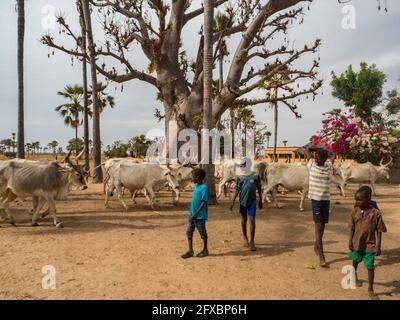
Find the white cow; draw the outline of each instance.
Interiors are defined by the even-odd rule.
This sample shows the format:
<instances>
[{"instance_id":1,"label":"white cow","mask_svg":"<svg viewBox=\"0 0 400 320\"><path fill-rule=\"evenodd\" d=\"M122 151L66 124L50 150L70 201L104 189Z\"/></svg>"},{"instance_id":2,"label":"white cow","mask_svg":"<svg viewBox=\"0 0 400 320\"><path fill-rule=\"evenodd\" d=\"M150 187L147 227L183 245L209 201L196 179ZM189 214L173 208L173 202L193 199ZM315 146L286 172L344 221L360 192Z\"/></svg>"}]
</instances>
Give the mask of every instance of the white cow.
<instances>
[{"instance_id":1,"label":"white cow","mask_svg":"<svg viewBox=\"0 0 400 320\"><path fill-rule=\"evenodd\" d=\"M20 161L10 161L6 164L1 166L0 173L0 184L1 204L5 211L10 224L14 224L14 220L9 211L9 203L19 197L32 197L38 200L32 219L32 226L38 226L37 222L38 214L47 200L49 207L49 212L53 215L54 225L57 227L63 227L56 215L56 208L55 203L57 199L65 199L73 185L86 189L87 187L83 170L69 160L69 153L66 159L66 165L63 166L56 162L43 163L39 164Z\"/></svg>"},{"instance_id":2,"label":"white cow","mask_svg":"<svg viewBox=\"0 0 400 320\"><path fill-rule=\"evenodd\" d=\"M109 198L113 191L116 190L118 198L126 210L128 207L123 199L122 191L122 187L127 188L132 194L137 190L145 189L145 194L152 208L154 209L155 192L159 191L167 182L174 189L176 189L176 193L179 197L179 185L177 182L177 178L172 173L170 169L163 165L143 163L133 163L128 160L123 160L109 167L108 172L110 176L110 186L106 192L105 207L108 207Z\"/></svg>"},{"instance_id":3,"label":"white cow","mask_svg":"<svg viewBox=\"0 0 400 320\"><path fill-rule=\"evenodd\" d=\"M234 184L237 178L238 172L240 175L240 162L234 159L230 159L225 161L221 162L216 165L216 177L220 178L219 185L219 191L217 197L219 199L223 192L226 197L227 192L230 200L231 197L230 189ZM252 172L253 172L260 177L262 187L265 187L267 183L266 178L266 172L267 164L264 160L259 162L252 162Z\"/></svg>"},{"instance_id":4,"label":"white cow","mask_svg":"<svg viewBox=\"0 0 400 320\"><path fill-rule=\"evenodd\" d=\"M374 166L371 162L361 163L344 163L340 164L339 170L340 170L345 183L346 184L349 182L360 183L358 184L366 183L370 184L374 195L377 196L376 191L375 184L377 179L381 177L388 179L390 178L389 173L389 167L392 162L392 158L390 158L389 162L383 165L383 158L381 161L379 166Z\"/></svg>"},{"instance_id":5,"label":"white cow","mask_svg":"<svg viewBox=\"0 0 400 320\"><path fill-rule=\"evenodd\" d=\"M272 163L267 168L267 187L264 189L263 196L265 200L269 192L272 192L272 198L277 208L281 208L277 201L277 191L279 185L290 191L301 191L301 199L299 208L302 212L304 209L304 200L308 194L309 186L309 175L307 166L298 164L280 163ZM334 170L334 172L331 176L331 180L333 184L338 185L343 193L343 188L344 182L340 174Z\"/></svg>"}]
</instances>

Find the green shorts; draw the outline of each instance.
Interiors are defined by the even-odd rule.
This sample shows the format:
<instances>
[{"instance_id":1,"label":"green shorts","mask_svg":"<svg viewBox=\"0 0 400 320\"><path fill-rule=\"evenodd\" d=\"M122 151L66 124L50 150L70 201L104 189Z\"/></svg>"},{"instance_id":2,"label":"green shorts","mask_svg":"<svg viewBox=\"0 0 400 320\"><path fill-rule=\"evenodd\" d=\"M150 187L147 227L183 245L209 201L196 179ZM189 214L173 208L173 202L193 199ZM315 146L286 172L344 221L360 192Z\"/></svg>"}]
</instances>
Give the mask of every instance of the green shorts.
<instances>
[{"instance_id":1,"label":"green shorts","mask_svg":"<svg viewBox=\"0 0 400 320\"><path fill-rule=\"evenodd\" d=\"M365 267L369 270L373 270L374 269L375 253L369 252L353 251L349 253L348 256L351 257L354 262L358 263L362 261L364 261L364 263Z\"/></svg>"}]
</instances>

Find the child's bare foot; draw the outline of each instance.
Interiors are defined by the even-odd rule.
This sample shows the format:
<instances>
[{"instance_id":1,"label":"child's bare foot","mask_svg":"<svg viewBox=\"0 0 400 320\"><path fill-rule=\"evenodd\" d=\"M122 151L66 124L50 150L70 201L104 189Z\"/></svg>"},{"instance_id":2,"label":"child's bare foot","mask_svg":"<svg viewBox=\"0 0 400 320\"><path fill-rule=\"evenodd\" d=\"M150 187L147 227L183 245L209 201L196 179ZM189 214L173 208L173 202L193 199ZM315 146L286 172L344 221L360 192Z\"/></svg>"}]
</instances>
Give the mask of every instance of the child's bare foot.
<instances>
[{"instance_id":1,"label":"child's bare foot","mask_svg":"<svg viewBox=\"0 0 400 320\"><path fill-rule=\"evenodd\" d=\"M248 238L244 236L243 239L243 244L247 249L249 247L249 243Z\"/></svg>"},{"instance_id":2,"label":"child's bare foot","mask_svg":"<svg viewBox=\"0 0 400 320\"><path fill-rule=\"evenodd\" d=\"M186 259L192 257L193 257L194 253L193 251L188 251L180 257L184 258L182 259Z\"/></svg>"},{"instance_id":3,"label":"child's bare foot","mask_svg":"<svg viewBox=\"0 0 400 320\"><path fill-rule=\"evenodd\" d=\"M328 266L328 264L326 263L324 255L320 255L320 264L319 262L320 267L327 268Z\"/></svg>"},{"instance_id":4,"label":"child's bare foot","mask_svg":"<svg viewBox=\"0 0 400 320\"><path fill-rule=\"evenodd\" d=\"M208 250L204 250L202 251L195 256L199 257L205 257L209 255Z\"/></svg>"},{"instance_id":5,"label":"child's bare foot","mask_svg":"<svg viewBox=\"0 0 400 320\"><path fill-rule=\"evenodd\" d=\"M362 282L357 278L356 277L355 283L356 287L362 287Z\"/></svg>"},{"instance_id":6,"label":"child's bare foot","mask_svg":"<svg viewBox=\"0 0 400 320\"><path fill-rule=\"evenodd\" d=\"M249 246L251 251L256 251L256 248L254 242L250 242Z\"/></svg>"},{"instance_id":7,"label":"child's bare foot","mask_svg":"<svg viewBox=\"0 0 400 320\"><path fill-rule=\"evenodd\" d=\"M368 294L372 301L373 300L380 300L378 295L375 294L373 290L369 289L368 290Z\"/></svg>"}]
</instances>

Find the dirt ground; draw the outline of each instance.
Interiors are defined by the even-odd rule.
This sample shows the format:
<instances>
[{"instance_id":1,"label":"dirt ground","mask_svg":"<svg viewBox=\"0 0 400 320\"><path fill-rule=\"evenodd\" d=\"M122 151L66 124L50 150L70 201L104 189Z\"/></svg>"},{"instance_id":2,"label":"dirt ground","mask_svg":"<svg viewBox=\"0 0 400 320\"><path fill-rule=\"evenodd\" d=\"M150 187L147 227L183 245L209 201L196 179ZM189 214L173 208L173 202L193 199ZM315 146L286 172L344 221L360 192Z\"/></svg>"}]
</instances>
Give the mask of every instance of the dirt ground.
<instances>
[{"instance_id":1,"label":"dirt ground","mask_svg":"<svg viewBox=\"0 0 400 320\"><path fill-rule=\"evenodd\" d=\"M159 203L155 212L148 207L145 198L141 198L126 213L115 199L110 202L111 209L104 209L101 185L90 185L86 191L74 191L67 201L58 201L58 213L66 228L60 229L53 227L51 218L45 218L38 227L31 227L27 210L31 206L29 201L13 206L18 227L12 227L1 221L0 236L0 299L367 299L367 272L360 264L359 278L364 281L361 288L344 290L341 286L342 268L350 263L347 254L348 233L347 220L353 201L351 195L355 189L355 185L347 189L348 197L342 198L335 192L333 196L333 212L324 237L326 256L330 266L327 270L317 266L317 258L313 251L313 225L308 201L304 213L297 209L299 196L294 193L279 197L284 209L276 209L270 204L257 212L256 252L251 252L242 245L239 216L237 211L229 212L229 199L222 199L217 206L210 207L208 225L210 257L181 260L180 255L186 251L185 230L191 192L184 193L180 204L176 207L171 204L170 194L166 192L159 193ZM400 299L400 190L396 186L379 185L377 189L381 196L375 198L383 212L388 231L383 237L382 254L376 261L376 291L382 299ZM42 289L42 267L50 264L56 269L56 289ZM196 232L195 237L195 252L201 250L201 240Z\"/></svg>"}]
</instances>

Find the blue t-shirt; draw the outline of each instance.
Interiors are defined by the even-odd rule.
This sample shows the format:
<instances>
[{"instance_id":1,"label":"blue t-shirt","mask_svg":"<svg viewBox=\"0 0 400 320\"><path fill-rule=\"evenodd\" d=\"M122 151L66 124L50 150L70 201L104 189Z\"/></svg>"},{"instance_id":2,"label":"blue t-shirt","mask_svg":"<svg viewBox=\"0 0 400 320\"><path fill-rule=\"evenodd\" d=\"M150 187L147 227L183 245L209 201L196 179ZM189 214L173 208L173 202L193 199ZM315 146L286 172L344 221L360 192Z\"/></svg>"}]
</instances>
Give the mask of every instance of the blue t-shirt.
<instances>
[{"instance_id":1,"label":"blue t-shirt","mask_svg":"<svg viewBox=\"0 0 400 320\"><path fill-rule=\"evenodd\" d=\"M207 220L208 218L208 190L207 185L203 184L197 185L199 184L195 184L192 197L192 200L189 212L189 216L191 217L197 210L199 208L202 201L205 201L206 203L205 205L199 213L197 217L198 220Z\"/></svg>"}]
</instances>

